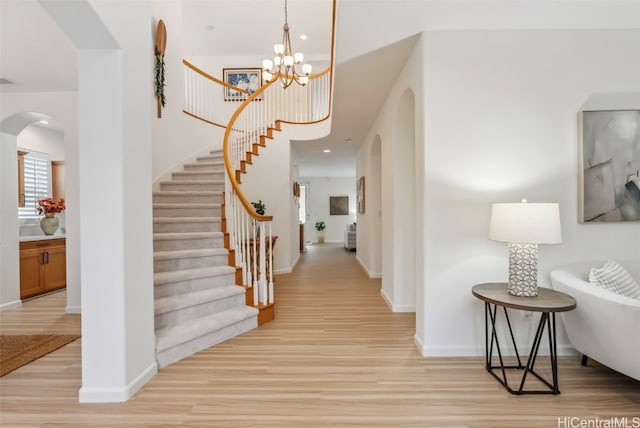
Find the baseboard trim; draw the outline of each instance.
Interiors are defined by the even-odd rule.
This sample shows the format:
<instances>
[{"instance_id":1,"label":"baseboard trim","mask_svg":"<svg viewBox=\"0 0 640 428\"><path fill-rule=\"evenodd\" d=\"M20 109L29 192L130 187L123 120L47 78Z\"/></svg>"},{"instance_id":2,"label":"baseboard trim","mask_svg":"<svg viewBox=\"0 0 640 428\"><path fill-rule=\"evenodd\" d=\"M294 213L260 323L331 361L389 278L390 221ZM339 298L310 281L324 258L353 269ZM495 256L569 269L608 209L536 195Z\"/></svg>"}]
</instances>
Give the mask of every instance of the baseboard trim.
<instances>
[{"instance_id":1,"label":"baseboard trim","mask_svg":"<svg viewBox=\"0 0 640 428\"><path fill-rule=\"evenodd\" d=\"M66 306L65 309L65 313L76 314L80 314L81 312L81 307L79 306Z\"/></svg>"},{"instance_id":2,"label":"baseboard trim","mask_svg":"<svg viewBox=\"0 0 640 428\"><path fill-rule=\"evenodd\" d=\"M430 346L423 344L419 337L415 334L414 342L418 350L423 357L484 357L485 350L483 345L479 346ZM557 349L558 356L572 356L579 354L570 344L558 344ZM541 346L539 350L539 356L549 356L548 347ZM505 349L501 348L503 356L514 356L515 354L512 349ZM526 349L525 354L527 354L531 344L523 345L518 344L518 349L521 351Z\"/></svg>"},{"instance_id":3,"label":"baseboard trim","mask_svg":"<svg viewBox=\"0 0 640 428\"><path fill-rule=\"evenodd\" d=\"M120 387L95 388L91 387L81 387L79 391L79 402L84 403L98 403L121 402L127 401L158 372L158 367L156 361L154 361L134 379L125 386L120 388Z\"/></svg>"},{"instance_id":4,"label":"baseboard trim","mask_svg":"<svg viewBox=\"0 0 640 428\"><path fill-rule=\"evenodd\" d=\"M389 308L393 311L393 305L390 298L389 298L384 290L384 289L381 288L380 293L383 299Z\"/></svg>"},{"instance_id":5,"label":"baseboard trim","mask_svg":"<svg viewBox=\"0 0 640 428\"><path fill-rule=\"evenodd\" d=\"M11 302L10 302L0 305L0 312L3 311L8 310L13 308L18 307L22 305L22 301L20 300L16 300Z\"/></svg>"},{"instance_id":6,"label":"baseboard trim","mask_svg":"<svg viewBox=\"0 0 640 428\"><path fill-rule=\"evenodd\" d=\"M371 280L372 279L378 279L382 278L382 274L374 272L375 273L370 272L369 270L360 258L356 252L356 259L362 268Z\"/></svg>"},{"instance_id":7,"label":"baseboard trim","mask_svg":"<svg viewBox=\"0 0 640 428\"><path fill-rule=\"evenodd\" d=\"M415 305L400 305L394 304L382 287L380 293L385 302L393 312L402 313L407 313L416 312Z\"/></svg>"}]
</instances>

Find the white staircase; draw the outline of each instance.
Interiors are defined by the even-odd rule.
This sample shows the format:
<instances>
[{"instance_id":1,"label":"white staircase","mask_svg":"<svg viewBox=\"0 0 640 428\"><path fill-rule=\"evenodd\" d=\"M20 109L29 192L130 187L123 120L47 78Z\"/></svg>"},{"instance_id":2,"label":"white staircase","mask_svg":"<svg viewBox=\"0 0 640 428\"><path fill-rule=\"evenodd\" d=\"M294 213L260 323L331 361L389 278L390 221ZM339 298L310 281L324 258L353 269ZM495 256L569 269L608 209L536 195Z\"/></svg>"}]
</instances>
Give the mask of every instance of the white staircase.
<instances>
[{"instance_id":1,"label":"white staircase","mask_svg":"<svg viewBox=\"0 0 640 428\"><path fill-rule=\"evenodd\" d=\"M196 163L184 164L184 172L173 173L172 180L160 183L160 191L153 194L154 268L156 357L159 367L163 367L232 337L257 327L258 310L245 304L245 288L235 285L235 267L229 266L229 252L224 247L224 237L221 227L221 206L224 188L224 163L221 151L212 151L211 155L198 158Z\"/></svg>"}]
</instances>

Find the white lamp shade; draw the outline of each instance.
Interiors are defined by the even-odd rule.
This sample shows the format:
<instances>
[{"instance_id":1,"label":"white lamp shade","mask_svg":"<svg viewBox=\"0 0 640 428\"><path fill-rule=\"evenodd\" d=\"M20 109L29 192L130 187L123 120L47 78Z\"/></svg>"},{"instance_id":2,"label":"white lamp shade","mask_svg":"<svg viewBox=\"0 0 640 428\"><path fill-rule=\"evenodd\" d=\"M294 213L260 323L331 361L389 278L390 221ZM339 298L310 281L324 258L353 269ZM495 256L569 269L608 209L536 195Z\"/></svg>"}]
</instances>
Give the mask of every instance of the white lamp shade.
<instances>
[{"instance_id":1,"label":"white lamp shade","mask_svg":"<svg viewBox=\"0 0 640 428\"><path fill-rule=\"evenodd\" d=\"M301 53L295 53L294 56L294 60L295 64L301 64L304 60L304 55Z\"/></svg>"},{"instance_id":2,"label":"white lamp shade","mask_svg":"<svg viewBox=\"0 0 640 428\"><path fill-rule=\"evenodd\" d=\"M294 63L294 59L292 56L288 55L284 57L283 62L284 66L289 67L293 65Z\"/></svg>"},{"instance_id":3,"label":"white lamp shade","mask_svg":"<svg viewBox=\"0 0 640 428\"><path fill-rule=\"evenodd\" d=\"M558 203L524 203L494 203L492 207L489 234L489 238L496 241L512 243L545 244L556 244L562 242L559 208Z\"/></svg>"},{"instance_id":4,"label":"white lamp shade","mask_svg":"<svg viewBox=\"0 0 640 428\"><path fill-rule=\"evenodd\" d=\"M303 74L307 75L311 74L312 69L312 65L310 64L304 64L302 67Z\"/></svg>"},{"instance_id":5,"label":"white lamp shade","mask_svg":"<svg viewBox=\"0 0 640 428\"><path fill-rule=\"evenodd\" d=\"M282 57L278 56L277 56L275 57L274 58L274 63L276 67L279 67L281 65L282 61Z\"/></svg>"},{"instance_id":6,"label":"white lamp shade","mask_svg":"<svg viewBox=\"0 0 640 428\"><path fill-rule=\"evenodd\" d=\"M284 52L285 48L283 44L275 44L274 47L274 51L276 55L282 55Z\"/></svg>"},{"instance_id":7,"label":"white lamp shade","mask_svg":"<svg viewBox=\"0 0 640 428\"><path fill-rule=\"evenodd\" d=\"M273 66L273 62L271 60L267 59L264 59L262 65L263 70L267 71L271 70Z\"/></svg>"},{"instance_id":8,"label":"white lamp shade","mask_svg":"<svg viewBox=\"0 0 640 428\"><path fill-rule=\"evenodd\" d=\"M273 77L273 74L268 71L264 70L263 69L262 76L264 81L269 82L270 82Z\"/></svg>"}]
</instances>

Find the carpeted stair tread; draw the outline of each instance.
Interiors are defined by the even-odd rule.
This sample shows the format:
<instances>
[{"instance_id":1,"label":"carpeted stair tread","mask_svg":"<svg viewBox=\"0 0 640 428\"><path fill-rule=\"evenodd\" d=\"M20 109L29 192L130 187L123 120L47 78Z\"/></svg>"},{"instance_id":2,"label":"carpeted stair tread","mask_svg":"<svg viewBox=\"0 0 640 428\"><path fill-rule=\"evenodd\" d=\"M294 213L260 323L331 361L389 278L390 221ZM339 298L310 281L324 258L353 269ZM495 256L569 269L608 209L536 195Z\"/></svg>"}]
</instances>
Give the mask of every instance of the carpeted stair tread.
<instances>
[{"instance_id":1,"label":"carpeted stair tread","mask_svg":"<svg viewBox=\"0 0 640 428\"><path fill-rule=\"evenodd\" d=\"M164 190L153 192L153 196L219 196L221 192L217 191L210 191L194 190L186 191Z\"/></svg>"},{"instance_id":2,"label":"carpeted stair tread","mask_svg":"<svg viewBox=\"0 0 640 428\"><path fill-rule=\"evenodd\" d=\"M156 251L153 255L155 260L162 260L179 258L192 257L201 257L221 255L228 255L228 250L224 248L208 248L206 249L195 249L183 250L161 251Z\"/></svg>"},{"instance_id":3,"label":"carpeted stair tread","mask_svg":"<svg viewBox=\"0 0 640 428\"><path fill-rule=\"evenodd\" d=\"M162 203L152 203L153 208L220 208L222 203L177 203L166 202Z\"/></svg>"},{"instance_id":4,"label":"carpeted stair tread","mask_svg":"<svg viewBox=\"0 0 640 428\"><path fill-rule=\"evenodd\" d=\"M245 294L245 289L235 285L226 285L205 290L195 291L183 294L157 298L154 303L155 315L159 315L212 301Z\"/></svg>"},{"instance_id":5,"label":"carpeted stair tread","mask_svg":"<svg viewBox=\"0 0 640 428\"><path fill-rule=\"evenodd\" d=\"M235 268L226 265L224 266L216 266L204 268L192 269L154 273L154 285L159 285L176 282L204 278L235 274Z\"/></svg>"},{"instance_id":6,"label":"carpeted stair tread","mask_svg":"<svg viewBox=\"0 0 640 428\"><path fill-rule=\"evenodd\" d=\"M221 232L167 232L165 233L154 233L153 236L154 241L167 240L178 240L201 239L207 239L220 238L225 235Z\"/></svg>"},{"instance_id":7,"label":"carpeted stair tread","mask_svg":"<svg viewBox=\"0 0 640 428\"><path fill-rule=\"evenodd\" d=\"M218 217L156 217L153 219L154 223L190 223L211 222L220 222L222 218Z\"/></svg>"},{"instance_id":8,"label":"carpeted stair tread","mask_svg":"<svg viewBox=\"0 0 640 428\"><path fill-rule=\"evenodd\" d=\"M219 184L224 185L224 180L180 180L176 181L161 181L160 184L168 184L170 185L181 184L179 185L186 184L200 185Z\"/></svg>"},{"instance_id":9,"label":"carpeted stair tread","mask_svg":"<svg viewBox=\"0 0 640 428\"><path fill-rule=\"evenodd\" d=\"M168 349L189 341L193 339L224 328L252 317L257 317L259 310L248 306L242 306L237 308L231 309L204 317L202 317L174 326L156 330L156 352L161 352Z\"/></svg>"},{"instance_id":10,"label":"carpeted stair tread","mask_svg":"<svg viewBox=\"0 0 640 428\"><path fill-rule=\"evenodd\" d=\"M224 160L220 159L216 161L212 160L201 161L192 163L187 163L183 165L186 167L205 166L212 167L223 167L224 165Z\"/></svg>"}]
</instances>

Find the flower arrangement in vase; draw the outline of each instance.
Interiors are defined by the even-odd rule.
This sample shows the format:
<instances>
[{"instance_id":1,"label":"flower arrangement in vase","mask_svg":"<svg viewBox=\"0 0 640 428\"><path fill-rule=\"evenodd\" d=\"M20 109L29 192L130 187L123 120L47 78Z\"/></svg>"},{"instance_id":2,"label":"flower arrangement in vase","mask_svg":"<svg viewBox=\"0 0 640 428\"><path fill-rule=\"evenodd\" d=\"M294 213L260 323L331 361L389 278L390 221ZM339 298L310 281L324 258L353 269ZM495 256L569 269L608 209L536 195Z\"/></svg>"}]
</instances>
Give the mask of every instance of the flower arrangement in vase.
<instances>
[{"instance_id":1,"label":"flower arrangement in vase","mask_svg":"<svg viewBox=\"0 0 640 428\"><path fill-rule=\"evenodd\" d=\"M59 220L55 215L65 210L65 201L63 197L56 201L52 198L44 198L38 200L37 214L44 214L44 216L40 222L40 227L46 235L53 235L57 230L59 226Z\"/></svg>"}]
</instances>

